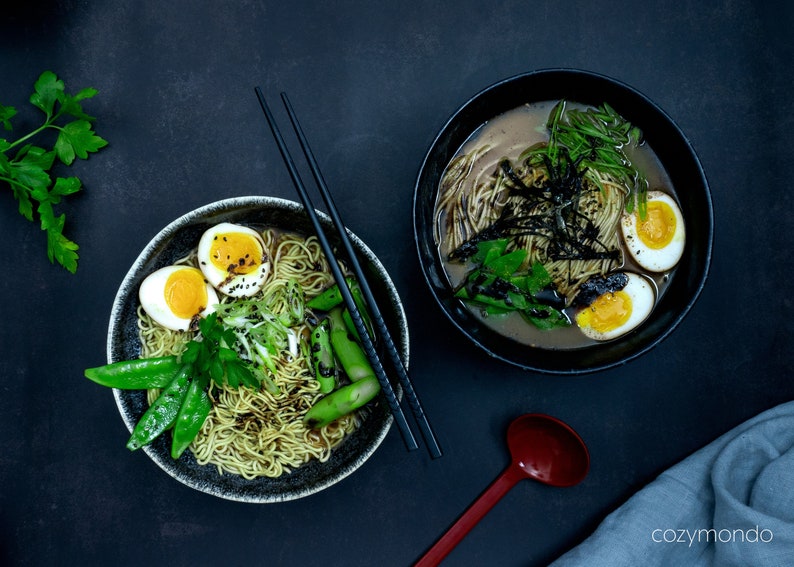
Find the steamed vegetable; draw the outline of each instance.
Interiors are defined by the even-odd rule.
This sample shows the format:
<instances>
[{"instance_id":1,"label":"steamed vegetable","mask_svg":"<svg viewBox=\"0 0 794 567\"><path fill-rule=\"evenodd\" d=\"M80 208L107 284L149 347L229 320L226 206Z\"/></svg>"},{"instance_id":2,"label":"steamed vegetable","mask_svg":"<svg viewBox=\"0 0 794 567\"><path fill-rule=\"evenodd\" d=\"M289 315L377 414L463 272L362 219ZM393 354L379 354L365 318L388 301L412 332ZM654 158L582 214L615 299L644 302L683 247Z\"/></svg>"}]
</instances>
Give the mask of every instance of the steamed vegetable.
<instances>
[{"instance_id":1,"label":"steamed vegetable","mask_svg":"<svg viewBox=\"0 0 794 567\"><path fill-rule=\"evenodd\" d=\"M86 377L103 386L120 389L139 389L162 388L168 385L181 365L176 356L160 357L117 362L99 367L86 369L84 373Z\"/></svg>"},{"instance_id":2,"label":"steamed vegetable","mask_svg":"<svg viewBox=\"0 0 794 567\"><path fill-rule=\"evenodd\" d=\"M173 425L187 393L191 378L191 370L190 365L184 365L173 378L171 382L143 415L134 428L126 447L132 450L136 450L150 443L166 430Z\"/></svg>"},{"instance_id":3,"label":"steamed vegetable","mask_svg":"<svg viewBox=\"0 0 794 567\"><path fill-rule=\"evenodd\" d=\"M334 352L349 379L354 382L368 376L373 376L374 372L365 353L357 341L352 338L343 317L343 311L340 307L329 312L330 332L330 341Z\"/></svg>"},{"instance_id":4,"label":"steamed vegetable","mask_svg":"<svg viewBox=\"0 0 794 567\"><path fill-rule=\"evenodd\" d=\"M319 428L328 424L341 417L358 409L373 399L380 391L380 385L377 378L373 375L342 387L318 401L307 413L304 417L304 423L311 428Z\"/></svg>"},{"instance_id":5,"label":"steamed vegetable","mask_svg":"<svg viewBox=\"0 0 794 567\"><path fill-rule=\"evenodd\" d=\"M304 415L304 423L310 428L319 428L361 407L373 399L380 392L380 385L373 369L362 348L352 337L349 333L342 317L342 308L338 307L331 310L329 314L330 330L330 340L333 351L352 383L342 387L322 398Z\"/></svg>"},{"instance_id":6,"label":"steamed vegetable","mask_svg":"<svg viewBox=\"0 0 794 567\"><path fill-rule=\"evenodd\" d=\"M193 380L188 389L184 400L180 408L174 424L171 452L172 459L178 459L184 451L191 443L201 429L212 408L212 402L207 393L197 380Z\"/></svg>"},{"instance_id":7,"label":"steamed vegetable","mask_svg":"<svg viewBox=\"0 0 794 567\"><path fill-rule=\"evenodd\" d=\"M312 345L310 346L312 363L315 371L315 376L320 385L320 391L323 393L330 393L335 388L337 371L335 358L330 341L330 326L327 319L320 322L312 332L310 341Z\"/></svg>"},{"instance_id":8,"label":"steamed vegetable","mask_svg":"<svg viewBox=\"0 0 794 567\"><path fill-rule=\"evenodd\" d=\"M308 302L307 306L313 309L327 312L341 305L344 300L338 284L335 284ZM346 282L355 303L362 317L363 322L371 337L374 337L374 328L368 312L363 294L360 287L354 278L348 277ZM349 331L359 340L361 340L355 325L352 321L349 311L345 310L342 314Z\"/></svg>"},{"instance_id":9,"label":"steamed vegetable","mask_svg":"<svg viewBox=\"0 0 794 567\"><path fill-rule=\"evenodd\" d=\"M94 88L81 89L76 95L67 94L63 81L50 71L44 71L34 85L34 92L30 97L30 103L44 113L44 121L41 126L13 141L0 138L0 184L8 185L18 203L18 211L31 222L37 214L41 229L47 233L47 252L50 262L57 262L71 273L76 273L79 246L64 235L65 215L55 216L54 207L65 197L82 190L81 180L76 177L56 177L54 182L50 174L57 158L63 164L70 166L76 158L83 159L107 145L106 141L93 131L92 122L96 119L84 112L81 103L97 94ZM54 130L58 135L51 150L29 143L45 130ZM7 132L12 130L11 120L17 113L16 107L0 105L0 121Z\"/></svg>"},{"instance_id":10,"label":"steamed vegetable","mask_svg":"<svg viewBox=\"0 0 794 567\"><path fill-rule=\"evenodd\" d=\"M563 305L562 299L553 291L551 278L541 263L536 262L527 268L522 268L527 256L526 250L518 249L507 252L507 239L479 242L472 259L481 263L469 273L463 285L456 291L455 296L472 306L481 309L485 315L500 315L518 311L523 318L540 329L547 329L570 326L571 322L562 311Z\"/></svg>"},{"instance_id":11,"label":"steamed vegetable","mask_svg":"<svg viewBox=\"0 0 794 567\"><path fill-rule=\"evenodd\" d=\"M334 285L325 290L307 302L307 307L324 311L329 311L343 302L343 297L338 284L334 284ZM351 277L345 279L348 286L351 290L355 283L355 279Z\"/></svg>"}]
</instances>

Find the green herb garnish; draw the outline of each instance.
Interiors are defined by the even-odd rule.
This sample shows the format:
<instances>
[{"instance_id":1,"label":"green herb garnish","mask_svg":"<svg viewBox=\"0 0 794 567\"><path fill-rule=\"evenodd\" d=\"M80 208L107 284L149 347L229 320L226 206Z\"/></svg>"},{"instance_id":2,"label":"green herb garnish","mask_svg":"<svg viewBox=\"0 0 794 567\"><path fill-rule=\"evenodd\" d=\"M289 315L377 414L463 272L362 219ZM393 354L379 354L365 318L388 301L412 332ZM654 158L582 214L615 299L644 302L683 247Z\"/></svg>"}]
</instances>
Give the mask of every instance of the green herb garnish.
<instances>
[{"instance_id":1,"label":"green herb garnish","mask_svg":"<svg viewBox=\"0 0 794 567\"><path fill-rule=\"evenodd\" d=\"M212 313L199 321L199 328L201 336L190 341L181 357L182 362L193 366L192 377L200 382L201 386L205 389L209 386L210 379L219 386L227 385L237 388L244 385L253 388L259 387L259 381L246 363L242 361L234 348L236 337L234 330L225 326L219 321L217 313Z\"/></svg>"},{"instance_id":2,"label":"green herb garnish","mask_svg":"<svg viewBox=\"0 0 794 567\"><path fill-rule=\"evenodd\" d=\"M34 221L34 203L41 227L47 234L47 252L50 263L56 261L72 274L76 272L79 246L63 234L65 215L56 216L53 206L59 204L63 197L76 193L82 189L81 181L76 177L56 177L54 181L49 173L57 157L60 162L68 166L76 159L84 159L108 144L92 130L92 122L96 119L82 110L81 102L96 95L97 91L92 88L86 88L73 95L66 94L63 81L50 71L44 71L34 85L34 92L30 97L29 101L46 115L42 125L12 142L0 137L0 181L9 186L18 202L19 213L30 221ZM52 150L27 142L47 130L54 130L58 134ZM7 132L12 130L11 119L18 113L14 107L0 104L0 121Z\"/></svg>"},{"instance_id":3,"label":"green herb garnish","mask_svg":"<svg viewBox=\"0 0 794 567\"><path fill-rule=\"evenodd\" d=\"M630 214L636 206L641 218L645 218L646 206L647 182L642 173L634 169L623 148L642 143L642 132L618 114L612 107L605 103L598 108L576 109L566 109L566 100L561 100L551 111L547 125L550 135L549 144L531 148L521 155L520 160L529 159L533 165L545 165L544 156L553 167L559 167L561 161L567 159L562 155L564 150L570 163L575 163L588 179L600 187L600 181L590 170L608 174L620 180L630 191L626 201L626 209Z\"/></svg>"}]
</instances>

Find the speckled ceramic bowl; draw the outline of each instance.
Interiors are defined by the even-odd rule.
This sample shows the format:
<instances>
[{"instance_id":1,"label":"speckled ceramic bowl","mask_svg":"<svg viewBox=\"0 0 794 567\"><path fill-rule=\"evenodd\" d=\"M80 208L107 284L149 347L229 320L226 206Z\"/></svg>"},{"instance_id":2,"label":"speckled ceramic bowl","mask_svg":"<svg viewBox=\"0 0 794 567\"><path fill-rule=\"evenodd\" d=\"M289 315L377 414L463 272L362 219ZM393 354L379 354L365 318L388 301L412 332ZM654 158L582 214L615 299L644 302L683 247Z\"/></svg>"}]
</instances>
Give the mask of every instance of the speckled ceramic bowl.
<instances>
[{"instance_id":1,"label":"speckled ceramic bowl","mask_svg":"<svg viewBox=\"0 0 794 567\"><path fill-rule=\"evenodd\" d=\"M125 277L114 301L108 333L107 356L109 362L134 359L141 355L137 327L138 289L141 282L148 274L181 258L197 245L201 234L212 225L223 222L272 226L308 235L314 234L308 218L299 203L276 198L250 196L217 201L190 212L174 221L157 234L140 254ZM271 503L291 500L311 495L340 481L358 469L380 445L391 425L392 418L385 400L376 400L361 427L336 448L326 463L311 461L292 472L275 479L263 478L249 481L232 474L219 475L214 466L199 466L190 450L186 451L178 461L170 457L170 437L165 435L143 449L154 462L175 479L197 490L226 499L255 503ZM409 350L407 323L400 299L388 274L371 250L353 234L349 233L360 260L371 277L370 282L395 342L407 366ZM147 407L145 391L113 391L122 419L131 431ZM327 233L332 242L334 233L332 224L326 215L320 215Z\"/></svg>"},{"instance_id":2,"label":"speckled ceramic bowl","mask_svg":"<svg viewBox=\"0 0 794 567\"><path fill-rule=\"evenodd\" d=\"M436 137L423 162L416 183L414 201L414 223L416 244L423 273L432 293L446 316L472 342L494 357L532 371L551 374L582 374L610 368L626 363L655 347L676 328L695 303L706 281L711 259L714 220L710 192L706 177L696 154L685 135L665 112L645 96L630 86L605 76L590 72L570 69L547 69L521 74L491 85L468 100L452 115ZM667 289L649 318L638 329L614 341L578 349L557 350L532 347L510 339L486 326L454 296L434 239L435 207L440 180L449 162L466 140L485 123L503 113L528 103L562 99L593 105L607 103L630 122L642 129L645 140L655 151L677 191L687 227L687 241L683 255Z\"/></svg>"}]
</instances>

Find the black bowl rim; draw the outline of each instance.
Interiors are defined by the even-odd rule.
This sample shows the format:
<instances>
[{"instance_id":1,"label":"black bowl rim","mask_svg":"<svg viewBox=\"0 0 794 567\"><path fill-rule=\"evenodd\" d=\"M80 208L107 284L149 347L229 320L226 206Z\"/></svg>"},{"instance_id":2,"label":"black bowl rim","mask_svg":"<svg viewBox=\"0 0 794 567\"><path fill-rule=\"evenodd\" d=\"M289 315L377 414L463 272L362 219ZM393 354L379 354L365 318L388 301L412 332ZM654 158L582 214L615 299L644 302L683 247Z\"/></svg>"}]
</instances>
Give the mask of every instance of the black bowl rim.
<instances>
[{"instance_id":1,"label":"black bowl rim","mask_svg":"<svg viewBox=\"0 0 794 567\"><path fill-rule=\"evenodd\" d=\"M473 343L494 358L526 370L548 375L585 375L622 366L648 352L669 336L680 324L701 295L710 271L714 236L714 214L711 193L705 171L691 142L675 121L655 102L635 88L615 78L591 71L576 68L555 67L539 69L513 75L491 84L470 97L451 114L433 140L424 156L416 178L413 199L413 224L415 245L424 279L435 301L448 320ZM553 367L546 367L520 361L493 350L466 329L450 310L436 288L422 250L422 235L419 223L419 195L424 174L436 150L460 117L483 97L499 89L507 88L514 83L534 78L552 80L583 79L602 83L621 90L625 93L643 103L667 125L681 141L696 172L703 190L703 197L705 201L705 217L699 221L707 225L705 246L701 268L696 284L689 299L666 328L641 347L619 358L585 367L573 367L563 364ZM528 350L563 353L576 351L554 351L527 346ZM491 114L489 119L511 109L505 108ZM596 345L588 349L598 349L602 345ZM534 100L528 96L527 101Z\"/></svg>"},{"instance_id":2,"label":"black bowl rim","mask_svg":"<svg viewBox=\"0 0 794 567\"><path fill-rule=\"evenodd\" d=\"M326 475L317 483L310 486L296 485L278 493L257 493L255 483L267 483L272 479L262 478L250 481L251 485L242 490L237 490L232 486L203 481L191 473L190 469L181 466L160 448L155 450L152 446L146 446L142 449L154 463L174 479L195 490L228 500L250 503L273 503L289 501L315 494L339 482L360 468L372 455L382 443L392 425L393 419L384 402L378 409L383 415L378 429L364 447L364 451L344 462L339 470ZM179 230L208 216L233 213L237 209L279 209L287 213L304 215L306 219L307 235L312 233L303 207L300 203L276 197L262 196L241 196L216 201L196 208L172 221L158 232L140 253L126 274L116 294L111 312L106 346L108 363L116 362L117 335L122 332L121 321L125 298L134 292L134 280L146 263L158 255L164 243L168 243ZM409 341L407 320L402 302L388 273L373 251L358 237L348 229L348 235L355 249L382 281L394 322L393 337L404 364L408 367L409 359ZM136 417L132 415L125 398L130 392L114 389L113 394L120 414L130 433L136 424ZM316 211L326 232L331 238L332 223L329 217L321 211ZM401 396L400 386L395 386L396 393Z\"/></svg>"}]
</instances>

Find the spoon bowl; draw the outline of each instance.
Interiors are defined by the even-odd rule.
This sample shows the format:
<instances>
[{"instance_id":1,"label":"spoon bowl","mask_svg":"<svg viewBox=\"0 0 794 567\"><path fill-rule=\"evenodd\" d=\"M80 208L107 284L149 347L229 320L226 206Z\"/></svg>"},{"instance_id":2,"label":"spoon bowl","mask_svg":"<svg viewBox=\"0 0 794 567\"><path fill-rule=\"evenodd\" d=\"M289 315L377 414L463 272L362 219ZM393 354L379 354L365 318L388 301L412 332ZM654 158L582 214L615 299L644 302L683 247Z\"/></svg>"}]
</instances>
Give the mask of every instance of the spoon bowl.
<instances>
[{"instance_id":1,"label":"spoon bowl","mask_svg":"<svg viewBox=\"0 0 794 567\"><path fill-rule=\"evenodd\" d=\"M583 440L570 426L558 419L544 414L533 413L520 416L511 422L507 434L507 442L512 462L417 563L414 567L429 567L438 565L486 514L518 481L529 478L554 487L568 487L579 483L585 478L589 470L589 453Z\"/></svg>"},{"instance_id":2,"label":"spoon bowl","mask_svg":"<svg viewBox=\"0 0 794 567\"><path fill-rule=\"evenodd\" d=\"M508 429L507 440L513 462L512 466L519 468L527 477L552 486L561 487L573 486L583 480L589 469L589 454L583 441L571 427L558 419L544 414L526 414L512 421Z\"/></svg>"}]
</instances>

